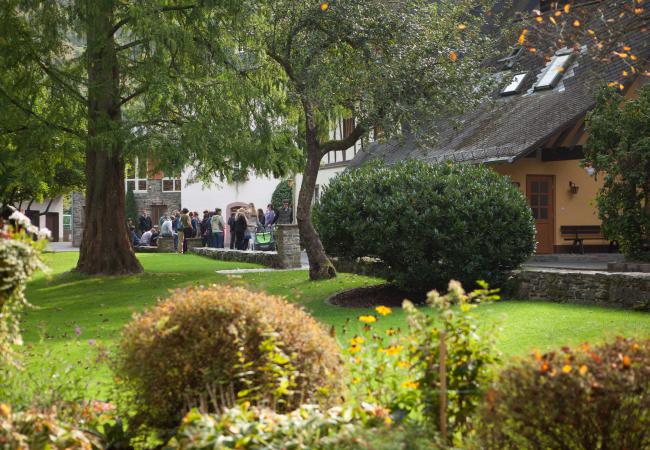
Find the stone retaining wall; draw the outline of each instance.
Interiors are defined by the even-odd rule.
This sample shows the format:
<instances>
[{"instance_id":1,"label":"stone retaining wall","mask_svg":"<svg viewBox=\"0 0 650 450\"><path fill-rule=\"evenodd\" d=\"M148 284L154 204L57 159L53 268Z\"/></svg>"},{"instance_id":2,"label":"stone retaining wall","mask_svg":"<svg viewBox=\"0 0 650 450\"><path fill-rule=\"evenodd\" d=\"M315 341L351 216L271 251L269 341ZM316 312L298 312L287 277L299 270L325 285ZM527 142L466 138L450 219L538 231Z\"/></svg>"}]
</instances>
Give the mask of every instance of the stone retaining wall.
<instances>
[{"instance_id":1,"label":"stone retaining wall","mask_svg":"<svg viewBox=\"0 0 650 450\"><path fill-rule=\"evenodd\" d=\"M581 271L554 269L536 269L518 272L514 278L514 289L512 293L517 299L538 299L623 307L644 310L650 310L650 274L636 273L615 273L591 271Z\"/></svg>"},{"instance_id":2,"label":"stone retaining wall","mask_svg":"<svg viewBox=\"0 0 650 450\"><path fill-rule=\"evenodd\" d=\"M174 237L164 237L160 236L157 241L158 247L158 253L173 253L177 251L174 245Z\"/></svg>"},{"instance_id":3,"label":"stone retaining wall","mask_svg":"<svg viewBox=\"0 0 650 450\"><path fill-rule=\"evenodd\" d=\"M300 259L301 257L299 231L298 226L293 224L283 224L281 225L277 225L275 231L275 237L277 250L277 254L279 259L279 267L286 268L301 268L301 263Z\"/></svg>"},{"instance_id":4,"label":"stone retaining wall","mask_svg":"<svg viewBox=\"0 0 650 450\"><path fill-rule=\"evenodd\" d=\"M190 252L198 255L207 257L218 260L227 261L234 261L258 264L274 268L284 268L281 264L277 252L245 251L200 247L190 249Z\"/></svg>"}]
</instances>

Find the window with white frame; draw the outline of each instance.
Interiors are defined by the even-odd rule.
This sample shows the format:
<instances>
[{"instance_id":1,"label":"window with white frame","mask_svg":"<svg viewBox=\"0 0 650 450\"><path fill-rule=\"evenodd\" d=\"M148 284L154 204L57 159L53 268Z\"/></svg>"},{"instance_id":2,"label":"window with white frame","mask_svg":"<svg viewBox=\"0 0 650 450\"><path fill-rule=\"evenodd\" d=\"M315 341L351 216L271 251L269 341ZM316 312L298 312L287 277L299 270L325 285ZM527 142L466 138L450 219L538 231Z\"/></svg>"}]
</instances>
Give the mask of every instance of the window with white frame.
<instances>
[{"instance_id":1,"label":"window with white frame","mask_svg":"<svg viewBox=\"0 0 650 450\"><path fill-rule=\"evenodd\" d=\"M135 158L133 162L126 165L126 189L135 192L147 192L147 166L146 162L140 162L138 158Z\"/></svg>"},{"instance_id":2,"label":"window with white frame","mask_svg":"<svg viewBox=\"0 0 650 450\"><path fill-rule=\"evenodd\" d=\"M164 177L162 181L162 192L181 192L181 181L180 177Z\"/></svg>"}]
</instances>

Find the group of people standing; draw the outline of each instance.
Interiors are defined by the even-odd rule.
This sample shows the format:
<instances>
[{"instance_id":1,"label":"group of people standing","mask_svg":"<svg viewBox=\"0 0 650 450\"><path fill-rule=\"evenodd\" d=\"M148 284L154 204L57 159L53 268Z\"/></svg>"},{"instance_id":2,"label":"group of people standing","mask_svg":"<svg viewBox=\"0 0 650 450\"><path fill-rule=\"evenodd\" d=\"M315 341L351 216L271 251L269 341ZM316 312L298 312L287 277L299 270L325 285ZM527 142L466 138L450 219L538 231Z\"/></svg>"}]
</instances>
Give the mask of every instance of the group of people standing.
<instances>
[{"instance_id":1,"label":"group of people standing","mask_svg":"<svg viewBox=\"0 0 650 450\"><path fill-rule=\"evenodd\" d=\"M270 231L275 224L289 224L293 222L293 212L288 200L283 200L283 207L276 211L270 203L265 213L262 209L256 209L253 203L232 212L229 218L225 221L220 208L216 208L212 211L205 210L200 218L198 212L190 212L186 207L179 211L174 211L171 215L165 214L161 217L158 225L153 225L151 217L144 210L137 223L141 234L137 234L131 219L127 221L133 245L155 246L159 237L170 237L174 239L174 247L180 253L185 253L187 249L187 239L201 237L203 247L224 248L225 242L226 224L230 235L230 249L245 250L254 249L254 239L255 233Z\"/></svg>"}]
</instances>

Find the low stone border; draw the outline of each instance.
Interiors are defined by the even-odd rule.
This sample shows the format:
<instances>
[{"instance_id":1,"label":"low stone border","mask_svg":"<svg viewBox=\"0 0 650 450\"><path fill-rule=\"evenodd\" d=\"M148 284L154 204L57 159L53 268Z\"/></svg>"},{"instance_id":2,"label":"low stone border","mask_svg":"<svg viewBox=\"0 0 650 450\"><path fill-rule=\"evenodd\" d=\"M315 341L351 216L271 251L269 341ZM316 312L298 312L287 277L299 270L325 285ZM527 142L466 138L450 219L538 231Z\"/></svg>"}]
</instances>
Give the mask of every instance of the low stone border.
<instances>
[{"instance_id":1,"label":"low stone border","mask_svg":"<svg viewBox=\"0 0 650 450\"><path fill-rule=\"evenodd\" d=\"M608 263L607 268L608 272L631 272L650 273L650 263L626 262L615 262L611 263Z\"/></svg>"},{"instance_id":2,"label":"low stone border","mask_svg":"<svg viewBox=\"0 0 650 450\"><path fill-rule=\"evenodd\" d=\"M540 268L533 270L524 270L516 273L513 280L514 284L512 294L514 298L521 299L562 301L596 305L620 307L650 311L650 274L636 273L614 273L599 271L584 271Z\"/></svg>"},{"instance_id":3,"label":"low stone border","mask_svg":"<svg viewBox=\"0 0 650 450\"><path fill-rule=\"evenodd\" d=\"M247 251L201 247L196 247L189 250L192 253L202 256L208 257L216 260L227 261L234 261L258 264L273 268L283 268L277 252Z\"/></svg>"}]
</instances>

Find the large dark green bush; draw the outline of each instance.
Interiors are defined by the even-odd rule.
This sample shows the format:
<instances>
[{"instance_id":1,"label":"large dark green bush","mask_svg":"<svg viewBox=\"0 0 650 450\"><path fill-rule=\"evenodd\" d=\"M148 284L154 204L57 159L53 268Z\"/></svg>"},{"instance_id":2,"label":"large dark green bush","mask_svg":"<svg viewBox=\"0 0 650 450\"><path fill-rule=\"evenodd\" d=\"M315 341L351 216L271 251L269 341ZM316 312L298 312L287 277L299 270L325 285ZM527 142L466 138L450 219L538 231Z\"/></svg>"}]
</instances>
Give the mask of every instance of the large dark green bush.
<instances>
[{"instance_id":1,"label":"large dark green bush","mask_svg":"<svg viewBox=\"0 0 650 450\"><path fill-rule=\"evenodd\" d=\"M584 450L613 449L650 449L650 341L636 341L619 338L615 342L591 349L586 343L576 350L564 349L542 355L536 351L530 359L516 364L502 372L492 390L488 392L479 430L480 442L476 448L501 450L518 449L561 449Z\"/></svg>"},{"instance_id":2,"label":"large dark green bush","mask_svg":"<svg viewBox=\"0 0 650 450\"><path fill-rule=\"evenodd\" d=\"M636 98L626 100L621 93L613 89L604 89L598 94L596 108L588 115L587 124L588 138L585 151L586 163L594 168L603 181L597 197L598 210L604 232L608 239L618 241L622 251L629 258L645 261L650 261L650 146L650 85L640 88Z\"/></svg>"},{"instance_id":3,"label":"large dark green bush","mask_svg":"<svg viewBox=\"0 0 650 450\"><path fill-rule=\"evenodd\" d=\"M294 409L304 402L332 405L340 399L343 391L341 356L337 343L318 322L298 307L281 298L237 288L216 287L178 290L168 299L134 318L123 330L117 353L118 357L114 369L129 402L129 412L136 412L132 425L145 425L159 429L170 429L178 425L184 413L193 407L201 407L212 413L245 402L270 408L282 412Z\"/></svg>"},{"instance_id":4,"label":"large dark green bush","mask_svg":"<svg viewBox=\"0 0 650 450\"><path fill-rule=\"evenodd\" d=\"M282 180L276 187L272 195L271 202L276 210L279 210L283 205L282 203L284 199L288 199L291 204L293 201L293 188L289 184L289 180Z\"/></svg>"},{"instance_id":5,"label":"large dark green bush","mask_svg":"<svg viewBox=\"0 0 650 450\"><path fill-rule=\"evenodd\" d=\"M481 278L494 286L501 285L511 270L516 268L530 256L534 249L534 222L526 199L506 178L485 167L473 165L432 165L415 161L406 161L389 167L376 162L342 174L331 181L314 210L314 221L327 252L332 256L351 258L367 256L378 257L387 264L396 282L406 289L421 290L445 288L450 279L456 279L471 288Z\"/></svg>"}]
</instances>

